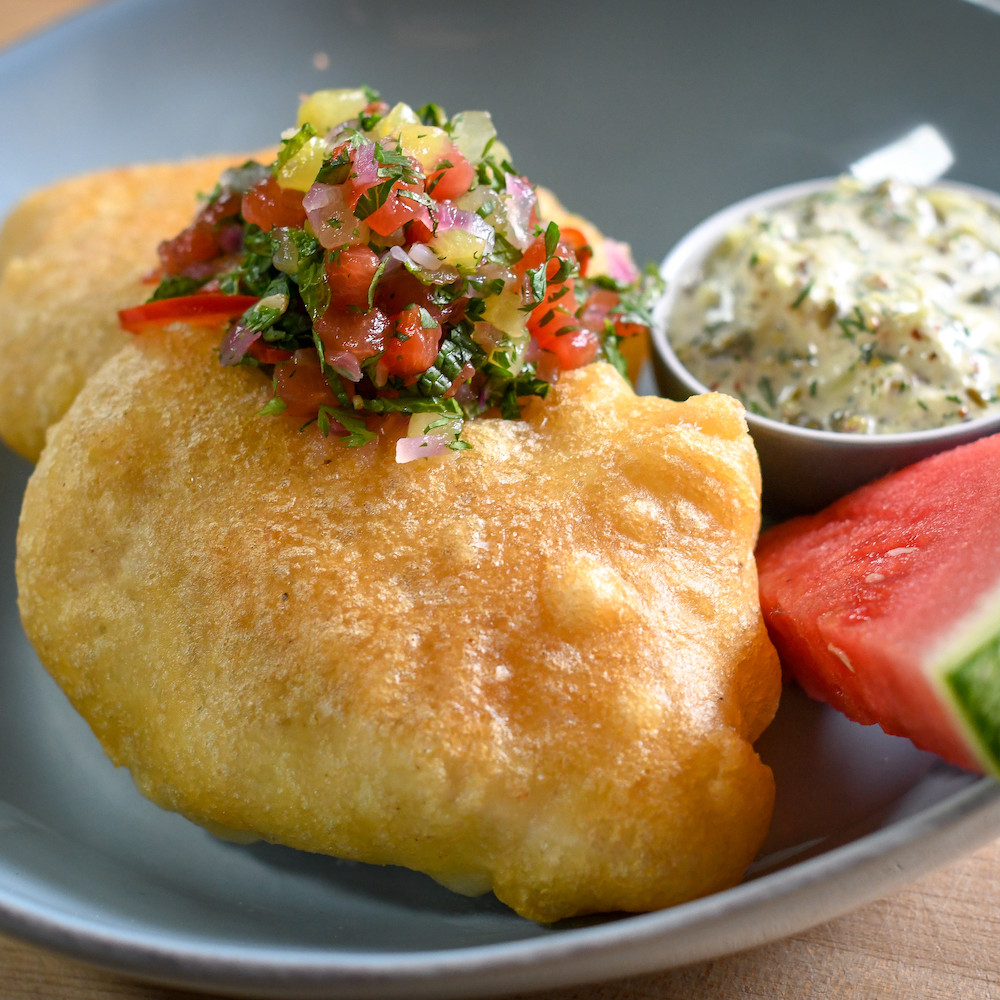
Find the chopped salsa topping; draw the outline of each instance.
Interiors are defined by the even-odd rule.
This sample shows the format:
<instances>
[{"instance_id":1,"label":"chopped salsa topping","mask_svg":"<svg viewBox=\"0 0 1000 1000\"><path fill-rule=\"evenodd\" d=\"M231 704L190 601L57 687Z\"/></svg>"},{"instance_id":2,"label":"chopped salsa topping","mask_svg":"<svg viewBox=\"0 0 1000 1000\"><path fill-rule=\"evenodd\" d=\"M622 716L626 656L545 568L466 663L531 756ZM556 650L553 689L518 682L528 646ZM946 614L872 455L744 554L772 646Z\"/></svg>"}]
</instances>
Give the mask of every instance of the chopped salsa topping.
<instances>
[{"instance_id":1,"label":"chopped salsa topping","mask_svg":"<svg viewBox=\"0 0 1000 1000\"><path fill-rule=\"evenodd\" d=\"M460 436L465 421L490 411L516 420L524 397L544 396L561 372L604 358L625 373L618 343L647 329L655 277L641 277L628 260L610 276L588 276L591 249L581 231L540 222L534 187L516 172L487 112L466 111L450 118L437 106L388 105L369 89L320 91L303 100L297 127L285 133L273 163L249 162L225 172L190 226L159 246L159 284L148 303L120 312L121 326L136 333L177 321L227 327L219 352L222 365L250 365L270 376L274 394L263 413L286 413L354 447L375 439L387 414L408 418L402 433L420 443L396 448L400 460L469 446Z\"/></svg>"}]
</instances>

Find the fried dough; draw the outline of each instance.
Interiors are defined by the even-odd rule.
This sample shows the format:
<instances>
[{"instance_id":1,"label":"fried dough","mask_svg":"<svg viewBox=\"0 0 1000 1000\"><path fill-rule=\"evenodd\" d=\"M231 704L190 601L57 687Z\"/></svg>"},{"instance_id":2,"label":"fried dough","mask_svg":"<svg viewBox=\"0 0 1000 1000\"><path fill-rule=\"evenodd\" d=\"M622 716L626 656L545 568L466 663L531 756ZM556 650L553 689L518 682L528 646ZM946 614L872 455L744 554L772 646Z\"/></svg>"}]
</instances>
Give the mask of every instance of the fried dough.
<instances>
[{"instance_id":1,"label":"fried dough","mask_svg":"<svg viewBox=\"0 0 1000 1000\"><path fill-rule=\"evenodd\" d=\"M160 240L183 229L192 220L199 196L212 190L223 170L248 159L246 155L226 154L186 162L117 168L63 181L31 194L15 208L0 231L0 337L5 363L0 370L0 440L31 461L38 461L47 428L62 416L90 374L127 343L128 336L119 327L117 310L146 301L154 287L145 280L158 266L156 250ZM608 263L603 248L603 236L587 221L566 211L549 192L539 191L546 219L565 220L584 231L594 248L593 273L606 273ZM649 354L645 335L623 341L622 350L633 379ZM265 163L273 156L269 151L256 154Z\"/></svg>"},{"instance_id":2,"label":"fried dough","mask_svg":"<svg viewBox=\"0 0 1000 1000\"><path fill-rule=\"evenodd\" d=\"M88 376L127 342L127 335L118 327L117 310L146 300L153 287L143 281L157 266L156 247L163 236L180 230L191 220L198 194L212 190L221 171L241 159L230 154L186 163L119 168L62 181L28 196L11 214L0 233L0 339L5 363L0 371L0 436L14 451L35 462L43 446L46 429L62 416Z\"/></svg>"},{"instance_id":3,"label":"fried dough","mask_svg":"<svg viewBox=\"0 0 1000 1000\"><path fill-rule=\"evenodd\" d=\"M547 922L586 912L658 909L738 882L768 829L774 794L772 775L750 746L776 711L779 666L760 617L753 550L759 523L759 470L738 403L714 393L681 404L637 395L603 362L564 374L546 401L531 401L521 421L479 418L466 427L471 449L398 465L385 442L350 449L284 417L257 416L270 394L266 380L252 370L219 368L216 337L175 330L124 348L98 371L53 432L27 489L18 538L17 571L22 619L38 654L107 750L153 801L203 824L339 857L414 868L465 894L490 890L525 917Z\"/></svg>"}]
</instances>

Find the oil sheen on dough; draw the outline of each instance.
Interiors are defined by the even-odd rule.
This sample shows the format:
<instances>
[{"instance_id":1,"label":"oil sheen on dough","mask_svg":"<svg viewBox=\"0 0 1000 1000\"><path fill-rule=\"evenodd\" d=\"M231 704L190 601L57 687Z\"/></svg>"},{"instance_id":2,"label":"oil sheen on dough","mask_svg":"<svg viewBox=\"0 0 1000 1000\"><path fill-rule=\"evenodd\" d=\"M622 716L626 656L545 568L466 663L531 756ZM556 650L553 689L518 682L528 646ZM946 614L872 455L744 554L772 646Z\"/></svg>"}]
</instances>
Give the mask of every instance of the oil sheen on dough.
<instances>
[{"instance_id":1,"label":"oil sheen on dough","mask_svg":"<svg viewBox=\"0 0 1000 1000\"><path fill-rule=\"evenodd\" d=\"M773 778L750 745L774 715L780 684L778 663L761 621L753 552L759 524L759 469L738 403L716 393L681 404L640 396L606 363L566 373L545 402L533 402L522 421L478 419L467 428L472 449L399 465L384 444L347 449L282 417L259 417L270 388L255 372L218 367L216 339L175 330L121 350L90 379L50 438L27 490L19 533L17 567L22 620L39 655L115 761L153 801L202 823L312 851L419 870L462 893L493 891L520 914L543 922L594 911L653 910L737 883L765 835L773 808Z\"/></svg>"}]
</instances>

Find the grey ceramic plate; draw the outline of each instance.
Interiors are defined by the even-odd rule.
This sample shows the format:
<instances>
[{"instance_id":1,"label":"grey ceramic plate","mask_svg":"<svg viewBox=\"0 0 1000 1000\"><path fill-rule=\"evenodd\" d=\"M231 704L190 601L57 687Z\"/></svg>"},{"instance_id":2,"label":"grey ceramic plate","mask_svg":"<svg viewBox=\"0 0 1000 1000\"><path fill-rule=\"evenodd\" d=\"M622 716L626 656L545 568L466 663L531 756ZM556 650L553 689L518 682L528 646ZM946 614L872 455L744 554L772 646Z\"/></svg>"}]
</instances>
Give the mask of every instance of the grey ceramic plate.
<instances>
[{"instance_id":1,"label":"grey ceramic plate","mask_svg":"<svg viewBox=\"0 0 1000 1000\"><path fill-rule=\"evenodd\" d=\"M299 91L367 81L389 97L492 109L521 169L654 261L700 218L747 194L800 178L829 174L923 120L939 127L956 149L955 177L996 188L994 149L989 145L999 73L1000 20L984 8L955 0L728 3L543 4L511 0L501 5L153 0L109 4L0 55L0 126L6 141L0 175L0 209L46 179L116 162L173 157L266 144L291 117ZM19 628L11 566L18 504L29 468L7 454L0 459L0 607L4 652L0 681L0 928L43 945L152 979L220 991L274 996L429 997L488 995L630 974L726 953L787 934L844 911L1000 834L1000 794L995 783L960 773L875 730L860 728L790 692L759 749L778 774L778 806L770 839L744 885L666 912L542 927L518 919L490 898L463 900L415 874L338 862L271 847L228 845L143 801L125 773L116 772L38 665Z\"/></svg>"}]
</instances>

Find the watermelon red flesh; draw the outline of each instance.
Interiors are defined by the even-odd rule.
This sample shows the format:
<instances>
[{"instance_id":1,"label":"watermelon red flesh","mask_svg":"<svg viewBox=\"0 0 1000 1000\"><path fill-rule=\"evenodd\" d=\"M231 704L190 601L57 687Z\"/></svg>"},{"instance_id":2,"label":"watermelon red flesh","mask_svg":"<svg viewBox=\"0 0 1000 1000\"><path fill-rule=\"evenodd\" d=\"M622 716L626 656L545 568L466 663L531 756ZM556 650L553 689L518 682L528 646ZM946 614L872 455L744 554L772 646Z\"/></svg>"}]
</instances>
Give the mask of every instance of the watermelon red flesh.
<instances>
[{"instance_id":1,"label":"watermelon red flesh","mask_svg":"<svg viewBox=\"0 0 1000 1000\"><path fill-rule=\"evenodd\" d=\"M1000 772L1000 437L996 435L922 461L852 493L820 513L780 524L762 534L757 553L762 609L783 666L811 696L826 701L860 723L875 723L966 769Z\"/></svg>"}]
</instances>

